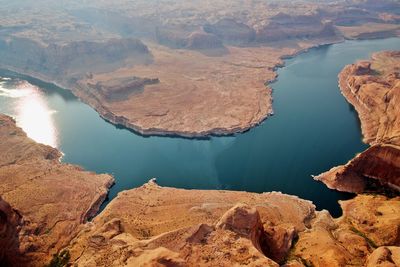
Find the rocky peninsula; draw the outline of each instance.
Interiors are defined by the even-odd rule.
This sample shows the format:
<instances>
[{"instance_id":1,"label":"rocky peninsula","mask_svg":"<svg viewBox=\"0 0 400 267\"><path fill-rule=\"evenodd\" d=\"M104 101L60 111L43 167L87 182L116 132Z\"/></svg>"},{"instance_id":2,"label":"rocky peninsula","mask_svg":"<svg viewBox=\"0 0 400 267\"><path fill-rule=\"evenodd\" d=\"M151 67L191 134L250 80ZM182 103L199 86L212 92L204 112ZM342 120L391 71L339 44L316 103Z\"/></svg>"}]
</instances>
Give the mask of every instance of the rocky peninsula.
<instances>
[{"instance_id":1,"label":"rocky peninsula","mask_svg":"<svg viewBox=\"0 0 400 267\"><path fill-rule=\"evenodd\" d=\"M158 186L154 179L137 188L121 192L99 213L100 207L114 181L113 176L85 171L81 167L60 162L61 152L54 148L34 142L6 114L0 116L0 266L7 266L264 266L400 266L400 198L397 193L400 186L399 71L400 53L394 51L374 54L371 61L364 61L346 67L339 76L340 90L359 113L364 140L372 146L345 165L337 167L315 178L324 182L328 187L357 194L354 198L340 202L343 214L335 219L326 210L318 211L312 202L278 192L254 193L217 190L188 190ZM229 134L244 131L260 123L272 113L272 90L266 85L276 79L276 68L283 65L283 59L319 45L343 41L347 38L356 39L399 36L399 3L391 0L309 1L230 1L160 1L155 9L153 1L144 0L92 1L66 1L29 0L9 2L0 8L0 67L52 82L70 90L83 101L93 107L105 119L145 134L171 134L189 137Z\"/></svg>"},{"instance_id":2,"label":"rocky peninsula","mask_svg":"<svg viewBox=\"0 0 400 267\"><path fill-rule=\"evenodd\" d=\"M362 132L365 142L372 146L368 149L361 153L344 166L336 167L314 178L323 182L329 187L343 191L360 193L381 188L385 186L398 191L400 187L400 51L386 51L373 54L371 61L361 61L345 67L339 75L339 85L342 93L350 104L354 106L360 119Z\"/></svg>"},{"instance_id":3,"label":"rocky peninsula","mask_svg":"<svg viewBox=\"0 0 400 267\"><path fill-rule=\"evenodd\" d=\"M106 207L100 214L95 215L113 181L112 176L89 173L78 167L59 162L60 153L56 149L36 143L27 137L9 116L1 115L0 120L1 152L0 178L2 182L0 188L0 263L4 266L67 266L230 266L235 265L268 266L393 266L399 263L400 225L400 197L391 198L381 195L359 195L353 199L340 202L344 215L335 219L326 211L317 211L312 202L277 192L259 194L253 193L216 190L186 190L158 186L154 178L139 188L121 192Z\"/></svg>"},{"instance_id":4,"label":"rocky peninsula","mask_svg":"<svg viewBox=\"0 0 400 267\"><path fill-rule=\"evenodd\" d=\"M21 129L17 127L13 119L4 115L0 115L0 198L0 228L1 242L5 242L1 248L2 263L12 266L22 266L29 265L42 266L50 261L52 254L57 253L61 248L65 247L78 232L79 227L96 214L114 180L111 176L105 174L101 175L85 171L77 166L60 163L61 154L57 149L37 143L27 137Z\"/></svg>"},{"instance_id":5,"label":"rocky peninsula","mask_svg":"<svg viewBox=\"0 0 400 267\"><path fill-rule=\"evenodd\" d=\"M122 125L145 135L178 135L188 137L231 134L244 131L260 123L273 113L271 88L265 85L276 79L276 68L282 66L284 58L293 56L312 47L339 42L347 38L389 37L399 35L399 16L394 12L400 4L389 0L381 1L378 9L374 1L300 1L295 3L275 1L232 1L228 7L224 1L202 2L173 1L159 1L156 6L152 1L130 1L120 0L112 4L106 1L84 2L74 0L62 5L41 0L22 3L11 3L14 14L0 9L2 15L0 33L0 66L21 73L54 83L70 90L83 101L91 106L105 119L115 124Z\"/></svg>"}]
</instances>

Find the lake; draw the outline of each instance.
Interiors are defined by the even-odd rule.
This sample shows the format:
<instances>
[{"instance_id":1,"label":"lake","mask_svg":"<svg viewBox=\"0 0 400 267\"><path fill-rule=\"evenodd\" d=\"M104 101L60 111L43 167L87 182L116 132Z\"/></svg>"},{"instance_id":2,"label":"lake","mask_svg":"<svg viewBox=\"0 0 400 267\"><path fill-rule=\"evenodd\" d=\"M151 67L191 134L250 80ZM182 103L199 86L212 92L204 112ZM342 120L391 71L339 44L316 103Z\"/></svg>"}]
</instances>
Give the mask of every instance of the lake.
<instances>
[{"instance_id":1,"label":"lake","mask_svg":"<svg viewBox=\"0 0 400 267\"><path fill-rule=\"evenodd\" d=\"M311 175L316 175L337 165L345 163L367 147L361 140L360 124L356 113L340 93L337 82L337 75L344 66L358 59L366 59L375 51L400 48L400 38L391 38L380 40L352 41L316 48L286 61L286 66L278 70L279 80L272 84L274 101L273 105L275 115L269 118L260 125L244 133L225 137L212 137L208 139L189 139L174 137L145 137L109 123L100 118L92 108L81 102L68 91L32 78L5 71L0 71L0 112L15 117L19 125L35 140L59 148L64 154L62 161L80 165L86 169L100 173L106 172L115 175L116 183L111 189L108 201L115 197L118 192L139 186L156 176L159 185L183 188L240 190L254 192L279 191L313 201L319 209L328 209L335 217L341 214L337 200L346 199L351 195L330 190L323 184L312 179Z\"/></svg>"}]
</instances>

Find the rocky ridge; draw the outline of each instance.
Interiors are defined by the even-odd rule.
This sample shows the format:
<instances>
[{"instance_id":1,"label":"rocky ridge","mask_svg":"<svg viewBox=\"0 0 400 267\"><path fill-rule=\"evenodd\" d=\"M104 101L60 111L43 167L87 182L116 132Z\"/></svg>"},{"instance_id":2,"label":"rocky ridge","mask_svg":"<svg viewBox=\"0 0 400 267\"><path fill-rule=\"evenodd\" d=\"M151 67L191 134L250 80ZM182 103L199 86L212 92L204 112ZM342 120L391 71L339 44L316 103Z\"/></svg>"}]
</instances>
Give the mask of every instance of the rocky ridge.
<instances>
[{"instance_id":1,"label":"rocky ridge","mask_svg":"<svg viewBox=\"0 0 400 267\"><path fill-rule=\"evenodd\" d=\"M42 266L46 263L59 266L71 265L80 266L226 266L239 265L262 266L344 266L348 265L363 266L397 261L396 252L400 243L400 199L376 195L360 195L353 199L341 202L343 216L335 219L326 211L317 211L312 202L277 192L259 194L243 192L208 190L187 190L157 186L154 178L139 188L121 192L106 207L103 211L88 222L88 218L93 217L113 180L109 175L94 175L75 166L59 163L60 154L56 149L36 143L27 137L10 117L2 115L0 119L1 152L0 159L1 198L0 203L0 262L6 266Z\"/></svg>"},{"instance_id":2,"label":"rocky ridge","mask_svg":"<svg viewBox=\"0 0 400 267\"><path fill-rule=\"evenodd\" d=\"M242 192L189 190L161 187L152 180L141 187L122 192L75 238L67 248L71 256L71 263L81 266L168 266L169 264L179 266L226 266L239 265L262 266L342 266L364 266L367 261L372 262L381 251L400 245L400 233L397 226L400 222L400 199L377 196L359 195L354 199L342 202L343 216L337 219L332 218L327 211L317 211L312 203L295 197L275 192L260 194Z\"/></svg>"},{"instance_id":3,"label":"rocky ridge","mask_svg":"<svg viewBox=\"0 0 400 267\"><path fill-rule=\"evenodd\" d=\"M7 223L1 236L10 237L8 244L18 244L18 249L13 256L9 250L0 250L6 252L5 258L13 261L20 260L20 265L28 265L39 266L49 262L52 254L57 253L60 249L68 244L73 236L77 234L79 227L96 214L114 180L111 176L105 174L99 175L85 171L77 166L60 163L61 152L48 146L36 143L27 137L23 131L15 125L15 121L8 116L0 115L0 195L2 199L0 216L2 224ZM8 203L15 212L12 212L4 201ZM11 237L9 227L15 231Z\"/></svg>"},{"instance_id":4,"label":"rocky ridge","mask_svg":"<svg viewBox=\"0 0 400 267\"><path fill-rule=\"evenodd\" d=\"M315 179L322 181L329 187L343 191L360 193L366 191L379 189L384 185L388 186L397 191L400 187L400 78L400 51L387 51L374 54L371 61L363 61L345 67L339 75L339 83L342 93L355 108L361 121L361 127L365 142L371 144L370 148L358 155L344 166L336 167L327 172L315 177Z\"/></svg>"},{"instance_id":5,"label":"rocky ridge","mask_svg":"<svg viewBox=\"0 0 400 267\"><path fill-rule=\"evenodd\" d=\"M20 3L9 3L15 12L11 17L7 11L1 9L0 48L0 66L45 80L72 90L74 94L94 108L105 119L115 124L119 124L146 135L178 135L188 137L231 134L244 131L259 124L273 113L272 104L272 89L264 86L276 77L275 69L282 64L282 59L318 45L336 43L348 38L363 38L399 35L398 4L388 0L381 1L379 5L354 0L341 2L331 0L322 2L299 1L295 3L268 1L231 1L229 5L222 1L199 1L189 2L181 0L172 2L134 1L119 0L113 4L100 0L93 3L73 0L60 4L39 0ZM159 82L137 87L137 82L127 83L132 77L155 80ZM92 85L102 84L101 89Z\"/></svg>"}]
</instances>

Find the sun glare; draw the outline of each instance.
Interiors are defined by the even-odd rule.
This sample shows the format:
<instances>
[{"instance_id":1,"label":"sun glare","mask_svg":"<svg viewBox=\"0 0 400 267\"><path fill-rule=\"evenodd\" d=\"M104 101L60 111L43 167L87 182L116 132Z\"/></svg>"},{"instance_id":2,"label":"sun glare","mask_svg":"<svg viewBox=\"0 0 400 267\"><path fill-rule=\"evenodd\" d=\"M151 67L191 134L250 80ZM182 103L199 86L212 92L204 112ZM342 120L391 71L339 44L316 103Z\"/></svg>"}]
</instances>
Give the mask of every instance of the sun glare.
<instances>
[{"instance_id":1,"label":"sun glare","mask_svg":"<svg viewBox=\"0 0 400 267\"><path fill-rule=\"evenodd\" d=\"M16 97L18 98L15 112L17 123L27 134L31 138L37 142L52 146L56 148L58 144L57 139L57 133L52 116L55 111L51 110L48 106L44 96L40 89L28 83L22 83L16 87L18 88L12 90L10 97Z\"/></svg>"}]
</instances>

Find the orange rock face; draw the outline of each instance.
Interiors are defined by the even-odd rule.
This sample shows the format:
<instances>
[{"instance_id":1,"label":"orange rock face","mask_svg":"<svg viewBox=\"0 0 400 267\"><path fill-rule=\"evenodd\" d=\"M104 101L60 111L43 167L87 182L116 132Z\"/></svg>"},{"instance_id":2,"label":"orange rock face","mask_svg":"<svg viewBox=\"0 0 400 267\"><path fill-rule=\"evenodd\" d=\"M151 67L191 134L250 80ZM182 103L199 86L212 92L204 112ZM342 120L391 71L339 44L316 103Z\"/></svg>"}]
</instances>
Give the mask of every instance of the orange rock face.
<instances>
[{"instance_id":1,"label":"orange rock face","mask_svg":"<svg viewBox=\"0 0 400 267\"><path fill-rule=\"evenodd\" d=\"M316 212L313 204L295 197L277 193L265 193L261 194L226 191L185 190L158 186L153 180L141 187L120 193L92 222L88 223L66 249L70 252L72 264L79 266L118 266L126 264L134 266L161 266L169 264L179 266L226 266L239 265L262 266L278 266L283 263L287 266L364 266L373 251L379 246L398 246L398 228L400 217L400 199L377 196L360 195L353 199L342 202L343 216L337 219L332 218L327 211Z\"/></svg>"},{"instance_id":2,"label":"orange rock face","mask_svg":"<svg viewBox=\"0 0 400 267\"><path fill-rule=\"evenodd\" d=\"M356 109L361 121L362 132L366 143L373 144L390 144L400 146L400 51L378 53L373 55L371 62L362 62L348 66L339 74L339 83L342 93L346 98Z\"/></svg>"},{"instance_id":3,"label":"orange rock face","mask_svg":"<svg viewBox=\"0 0 400 267\"><path fill-rule=\"evenodd\" d=\"M243 192L207 190L185 190L158 186L153 180L138 188L121 192L104 210L91 221L87 222L88 217L93 217L113 180L109 175L98 175L84 171L77 167L60 163L58 150L33 142L17 127L12 119L2 115L0 119L1 151L8 151L6 156L1 153L0 183L0 264L7 266L42 266L50 261L77 266L231 266L239 265L260 266L339 266L355 265L360 266L396 262L396 252L399 245L400 199L381 196L360 195L353 199L342 202L343 216L337 219L332 218L327 211L316 211L312 202L277 192L259 194Z\"/></svg>"},{"instance_id":4,"label":"orange rock face","mask_svg":"<svg viewBox=\"0 0 400 267\"><path fill-rule=\"evenodd\" d=\"M342 93L355 108L360 118L364 141L373 146L358 155L346 165L337 167L314 178L322 181L332 188L349 192L360 192L378 189L383 185L388 185L396 190L400 189L400 51L392 51L373 54L371 62L364 61L345 67L339 76L339 82Z\"/></svg>"},{"instance_id":5,"label":"orange rock face","mask_svg":"<svg viewBox=\"0 0 400 267\"><path fill-rule=\"evenodd\" d=\"M10 205L0 197L0 266L16 266L21 263L21 258L22 256L19 251L19 245L18 236L20 229L22 225L22 218L16 211L12 209Z\"/></svg>"},{"instance_id":6,"label":"orange rock face","mask_svg":"<svg viewBox=\"0 0 400 267\"><path fill-rule=\"evenodd\" d=\"M108 175L98 175L84 171L79 167L60 163L59 159L61 155L56 149L37 143L30 139L26 135L20 128L16 127L15 122L9 117L0 114L0 196L12 206L25 221L19 232L19 251L28 264L37 266L49 261L51 255L58 252L62 247L66 245L77 232L80 225L86 222L88 218L94 216L105 197L109 188L113 182L113 178Z\"/></svg>"}]
</instances>

